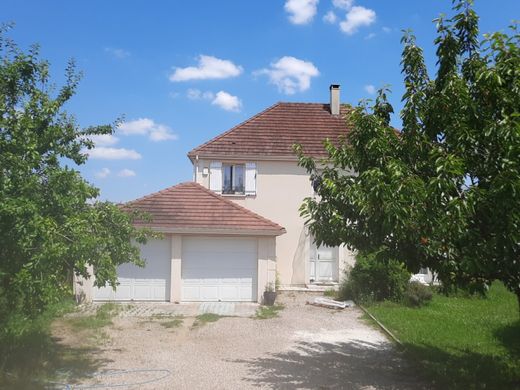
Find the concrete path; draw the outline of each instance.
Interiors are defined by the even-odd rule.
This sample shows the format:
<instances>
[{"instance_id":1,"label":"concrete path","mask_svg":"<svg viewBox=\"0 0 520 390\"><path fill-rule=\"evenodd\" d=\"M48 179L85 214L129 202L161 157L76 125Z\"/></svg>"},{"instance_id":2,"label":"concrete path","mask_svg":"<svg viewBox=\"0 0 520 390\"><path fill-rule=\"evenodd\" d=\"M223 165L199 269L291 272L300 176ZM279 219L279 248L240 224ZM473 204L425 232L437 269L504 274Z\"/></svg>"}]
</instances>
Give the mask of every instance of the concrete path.
<instances>
[{"instance_id":1,"label":"concrete path","mask_svg":"<svg viewBox=\"0 0 520 390\"><path fill-rule=\"evenodd\" d=\"M253 317L260 305L256 303L242 302L244 303L226 302L183 303L178 304L163 302L143 302L135 303L121 302L122 310L117 316L121 318L134 317L171 316L175 316L194 317L201 314L207 313L211 313L223 316L236 317ZM94 314L97 308L104 303L101 302L83 305L79 308L78 315L84 315Z\"/></svg>"}]
</instances>

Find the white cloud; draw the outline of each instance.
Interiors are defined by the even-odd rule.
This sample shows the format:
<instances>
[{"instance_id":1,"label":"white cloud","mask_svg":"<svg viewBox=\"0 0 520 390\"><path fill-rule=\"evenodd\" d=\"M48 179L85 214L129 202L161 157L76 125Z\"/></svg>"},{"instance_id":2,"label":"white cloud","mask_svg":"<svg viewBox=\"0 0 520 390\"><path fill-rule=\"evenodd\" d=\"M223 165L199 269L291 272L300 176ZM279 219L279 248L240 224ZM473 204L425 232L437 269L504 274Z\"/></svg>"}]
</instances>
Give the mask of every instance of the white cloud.
<instances>
[{"instance_id":1,"label":"white cloud","mask_svg":"<svg viewBox=\"0 0 520 390\"><path fill-rule=\"evenodd\" d=\"M111 55L115 58L119 59L123 59L128 57L130 56L130 52L120 48L116 48L106 47L105 50L105 52L109 53Z\"/></svg>"},{"instance_id":2,"label":"white cloud","mask_svg":"<svg viewBox=\"0 0 520 390\"><path fill-rule=\"evenodd\" d=\"M91 135L87 137L94 142L95 146L110 146L116 144L119 140L120 139L111 134L101 134L97 135Z\"/></svg>"},{"instance_id":3,"label":"white cloud","mask_svg":"<svg viewBox=\"0 0 520 390\"><path fill-rule=\"evenodd\" d=\"M107 178L111 171L109 170L111 169L106 168L102 168L101 170L95 173L95 176L98 178L102 179Z\"/></svg>"},{"instance_id":4,"label":"white cloud","mask_svg":"<svg viewBox=\"0 0 520 390\"><path fill-rule=\"evenodd\" d=\"M361 6L353 6L347 13L344 21L340 22L340 27L342 31L348 35L351 35L357 32L359 28L364 26L368 26L375 22L376 18L376 13L371 9L366 8Z\"/></svg>"},{"instance_id":5,"label":"white cloud","mask_svg":"<svg viewBox=\"0 0 520 390\"><path fill-rule=\"evenodd\" d=\"M376 37L376 33L372 33L374 32L367 34L364 39L367 40L374 39L372 38Z\"/></svg>"},{"instance_id":6,"label":"white cloud","mask_svg":"<svg viewBox=\"0 0 520 390\"><path fill-rule=\"evenodd\" d=\"M192 88L188 89L186 94L189 100L198 100L201 98L202 94L202 92L198 89L190 89Z\"/></svg>"},{"instance_id":7,"label":"white cloud","mask_svg":"<svg viewBox=\"0 0 520 390\"><path fill-rule=\"evenodd\" d=\"M122 160L126 159L133 160L141 159L142 157L139 153L133 150L122 148L97 147L91 150L84 150L83 152L93 159L116 160Z\"/></svg>"},{"instance_id":8,"label":"white cloud","mask_svg":"<svg viewBox=\"0 0 520 390\"><path fill-rule=\"evenodd\" d=\"M328 11L323 17L323 21L330 24L334 24L336 22L337 18L336 14L332 11Z\"/></svg>"},{"instance_id":9,"label":"white cloud","mask_svg":"<svg viewBox=\"0 0 520 390\"><path fill-rule=\"evenodd\" d=\"M384 26L382 27L382 31L388 34L388 33L392 32L392 28Z\"/></svg>"},{"instance_id":10,"label":"white cloud","mask_svg":"<svg viewBox=\"0 0 520 390\"><path fill-rule=\"evenodd\" d=\"M341 9L348 10L352 8L354 1L355 0L333 0L332 2L334 6L335 7Z\"/></svg>"},{"instance_id":11,"label":"white cloud","mask_svg":"<svg viewBox=\"0 0 520 390\"><path fill-rule=\"evenodd\" d=\"M199 100L203 99L208 100L213 100L215 96L214 95L211 91L207 91L203 92L202 91L198 89L193 89L191 88L187 90L186 95L188 99L193 100Z\"/></svg>"},{"instance_id":12,"label":"white cloud","mask_svg":"<svg viewBox=\"0 0 520 390\"><path fill-rule=\"evenodd\" d=\"M211 104L216 105L223 109L227 111L233 111L237 112L241 110L242 103L239 98L228 93L224 91L217 92L215 97Z\"/></svg>"},{"instance_id":13,"label":"white cloud","mask_svg":"<svg viewBox=\"0 0 520 390\"><path fill-rule=\"evenodd\" d=\"M285 11L289 14L289 19L291 23L296 24L305 24L310 23L313 19L317 12L317 5L320 0L287 0L284 7Z\"/></svg>"},{"instance_id":14,"label":"white cloud","mask_svg":"<svg viewBox=\"0 0 520 390\"><path fill-rule=\"evenodd\" d=\"M184 68L176 68L174 72L169 77L170 81L177 82L193 80L222 79L239 76L243 72L243 68L234 64L233 62L206 55L200 55L198 61L198 66L192 66Z\"/></svg>"},{"instance_id":15,"label":"white cloud","mask_svg":"<svg viewBox=\"0 0 520 390\"><path fill-rule=\"evenodd\" d=\"M136 175L135 171L128 169L122 169L122 170L118 172L118 176L121 177L132 177L136 176Z\"/></svg>"},{"instance_id":16,"label":"white cloud","mask_svg":"<svg viewBox=\"0 0 520 390\"><path fill-rule=\"evenodd\" d=\"M276 62L271 64L269 69L263 69L254 73L257 74L264 74L268 75L270 82L278 87L279 91L289 95L298 92L302 92L310 88L311 78L319 75L319 71L312 62L304 61L291 56L285 56Z\"/></svg>"},{"instance_id":17,"label":"white cloud","mask_svg":"<svg viewBox=\"0 0 520 390\"><path fill-rule=\"evenodd\" d=\"M365 85L364 88L367 93L373 95L376 93L376 89L374 85L368 84L370 85Z\"/></svg>"},{"instance_id":18,"label":"white cloud","mask_svg":"<svg viewBox=\"0 0 520 390\"><path fill-rule=\"evenodd\" d=\"M168 126L154 122L152 119L146 118L139 118L139 119L122 123L118 126L118 130L125 135L144 135L148 136L150 140L157 142L159 141L172 140L176 140L177 137Z\"/></svg>"}]
</instances>

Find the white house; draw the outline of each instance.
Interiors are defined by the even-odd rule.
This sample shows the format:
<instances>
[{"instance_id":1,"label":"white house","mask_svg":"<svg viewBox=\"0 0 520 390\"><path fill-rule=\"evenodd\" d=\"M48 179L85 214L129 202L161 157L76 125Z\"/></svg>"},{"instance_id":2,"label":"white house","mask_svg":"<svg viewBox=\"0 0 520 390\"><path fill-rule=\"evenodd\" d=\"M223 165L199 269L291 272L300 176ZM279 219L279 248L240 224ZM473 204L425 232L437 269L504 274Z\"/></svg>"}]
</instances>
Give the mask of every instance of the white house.
<instances>
[{"instance_id":1,"label":"white house","mask_svg":"<svg viewBox=\"0 0 520 390\"><path fill-rule=\"evenodd\" d=\"M145 269L127 264L119 267L119 285L115 292L110 287L92 288L92 281L80 281L87 299L104 300L211 301L259 301L266 286L274 282L277 274L282 287L311 287L315 285L333 285L339 282L346 264L354 264L354 255L344 247L316 247L298 212L304 198L314 194L307 171L297 165L297 159L292 149L294 144L301 144L305 153L315 157L325 157L323 139L336 140L350 132L345 120L348 110L339 103L339 85L330 85L330 104L314 103L278 103L190 151L187 155L193 164L193 182L180 184L129 203L128 206L149 212L154 219L146 225L165 234L163 240L153 241L142 247L142 254L147 262Z\"/></svg>"}]
</instances>

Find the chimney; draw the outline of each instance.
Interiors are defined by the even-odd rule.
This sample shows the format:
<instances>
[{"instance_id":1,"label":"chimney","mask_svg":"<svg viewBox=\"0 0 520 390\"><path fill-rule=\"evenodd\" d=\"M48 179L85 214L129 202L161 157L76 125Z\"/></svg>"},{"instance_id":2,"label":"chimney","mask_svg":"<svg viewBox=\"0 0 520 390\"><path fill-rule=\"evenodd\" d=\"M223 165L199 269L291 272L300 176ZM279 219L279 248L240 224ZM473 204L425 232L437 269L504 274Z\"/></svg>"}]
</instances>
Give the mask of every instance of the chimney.
<instances>
[{"instance_id":1,"label":"chimney","mask_svg":"<svg viewBox=\"0 0 520 390\"><path fill-rule=\"evenodd\" d=\"M338 84L331 84L330 87L330 111L332 115L339 115L340 113L340 85Z\"/></svg>"}]
</instances>

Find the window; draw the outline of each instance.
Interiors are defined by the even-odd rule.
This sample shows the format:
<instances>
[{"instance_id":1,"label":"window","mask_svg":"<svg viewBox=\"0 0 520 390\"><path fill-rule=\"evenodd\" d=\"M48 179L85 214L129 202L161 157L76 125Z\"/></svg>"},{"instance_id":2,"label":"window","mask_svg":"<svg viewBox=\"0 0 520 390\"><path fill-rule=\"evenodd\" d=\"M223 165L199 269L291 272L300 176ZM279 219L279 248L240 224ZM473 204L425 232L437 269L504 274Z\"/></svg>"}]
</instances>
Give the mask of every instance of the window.
<instances>
[{"instance_id":1,"label":"window","mask_svg":"<svg viewBox=\"0 0 520 390\"><path fill-rule=\"evenodd\" d=\"M245 183L245 168L244 164L236 165L226 164L222 164L222 174L223 178L222 183L222 194L244 194L245 192L244 181Z\"/></svg>"}]
</instances>

